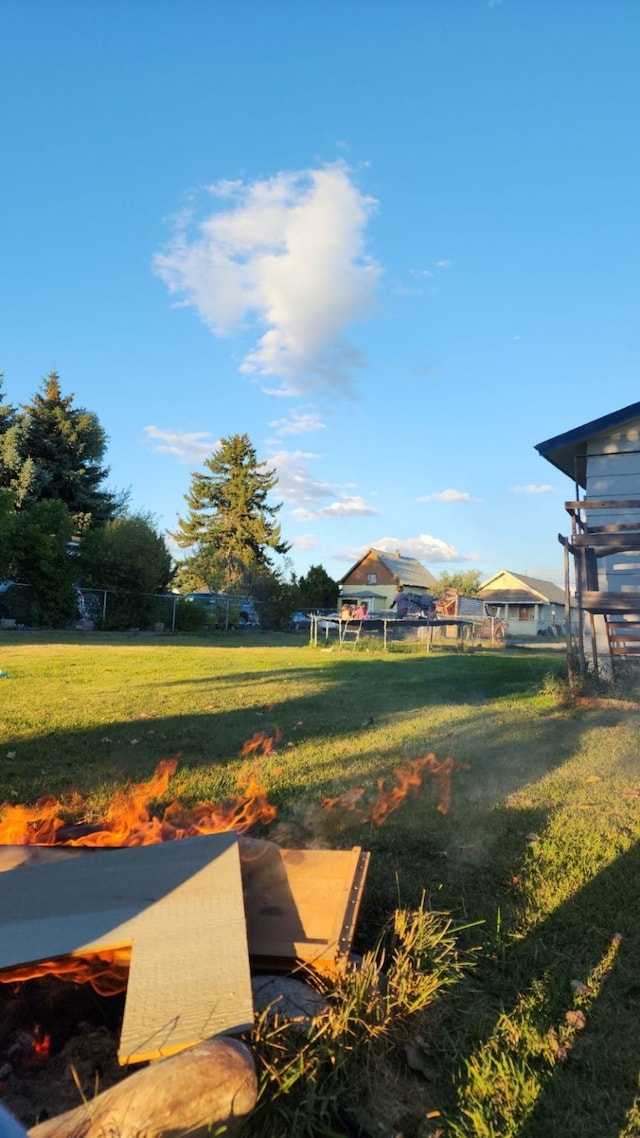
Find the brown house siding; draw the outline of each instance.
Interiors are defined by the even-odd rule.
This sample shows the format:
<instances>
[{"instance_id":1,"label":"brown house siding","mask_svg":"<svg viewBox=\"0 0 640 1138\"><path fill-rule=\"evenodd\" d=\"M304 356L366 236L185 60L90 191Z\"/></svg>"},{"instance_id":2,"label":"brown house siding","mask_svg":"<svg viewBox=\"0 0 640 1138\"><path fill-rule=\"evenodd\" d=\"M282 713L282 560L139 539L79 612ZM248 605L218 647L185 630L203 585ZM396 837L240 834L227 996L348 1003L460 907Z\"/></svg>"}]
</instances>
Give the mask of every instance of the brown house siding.
<instances>
[{"instance_id":1,"label":"brown house siding","mask_svg":"<svg viewBox=\"0 0 640 1138\"><path fill-rule=\"evenodd\" d=\"M380 560L375 553L370 552L363 560L343 581L343 585L352 586L369 585L368 574L376 573L376 584L383 585L392 585L396 584L396 578Z\"/></svg>"}]
</instances>

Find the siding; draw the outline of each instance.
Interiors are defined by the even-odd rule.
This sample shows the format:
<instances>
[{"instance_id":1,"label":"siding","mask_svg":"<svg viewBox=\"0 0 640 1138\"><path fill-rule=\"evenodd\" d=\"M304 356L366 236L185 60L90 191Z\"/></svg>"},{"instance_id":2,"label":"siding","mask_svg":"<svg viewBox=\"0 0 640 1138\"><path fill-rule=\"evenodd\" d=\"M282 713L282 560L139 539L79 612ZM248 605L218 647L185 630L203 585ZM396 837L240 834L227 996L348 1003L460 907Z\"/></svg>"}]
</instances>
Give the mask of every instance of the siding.
<instances>
[{"instance_id":1,"label":"siding","mask_svg":"<svg viewBox=\"0 0 640 1138\"><path fill-rule=\"evenodd\" d=\"M589 441L587 449L587 498L598 500L640 498L640 420L636 420L603 436L597 437ZM599 588L604 591L627 591L640 588L640 550L620 553L599 560L598 569ZM640 510L627 511L622 519L619 511L598 510L588 514L588 522L590 526L640 522Z\"/></svg>"}]
</instances>

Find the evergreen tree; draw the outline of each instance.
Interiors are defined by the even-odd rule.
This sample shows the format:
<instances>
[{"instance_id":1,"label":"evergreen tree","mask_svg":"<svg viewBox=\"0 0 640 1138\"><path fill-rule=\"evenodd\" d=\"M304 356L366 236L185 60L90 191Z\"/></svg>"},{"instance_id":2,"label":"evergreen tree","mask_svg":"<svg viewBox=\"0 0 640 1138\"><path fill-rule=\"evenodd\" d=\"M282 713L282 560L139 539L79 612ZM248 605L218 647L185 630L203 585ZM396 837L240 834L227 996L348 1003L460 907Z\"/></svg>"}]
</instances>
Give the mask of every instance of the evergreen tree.
<instances>
[{"instance_id":1,"label":"evergreen tree","mask_svg":"<svg viewBox=\"0 0 640 1138\"><path fill-rule=\"evenodd\" d=\"M276 473L257 461L256 453L247 434L236 435L221 440L219 449L205 462L206 473L196 472L192 474L190 491L184 496L190 511L186 518L178 518L178 530L172 535L180 547L193 551L180 565L179 581L182 586L234 592L244 588L253 571L272 566L268 551L284 555L290 546L282 541L280 528L275 519L281 507L268 504L268 496L277 483Z\"/></svg>"},{"instance_id":2,"label":"evergreen tree","mask_svg":"<svg viewBox=\"0 0 640 1138\"><path fill-rule=\"evenodd\" d=\"M5 434L8 429L12 426L16 415L15 409L9 404L5 404L5 396L3 391L4 381L4 374L0 371L0 438Z\"/></svg>"},{"instance_id":3,"label":"evergreen tree","mask_svg":"<svg viewBox=\"0 0 640 1138\"><path fill-rule=\"evenodd\" d=\"M4 381L3 373L0 373L0 487L8 488L16 466L15 443L14 439L15 433L14 428L16 420L16 411L14 407L5 403L5 396L3 391Z\"/></svg>"},{"instance_id":4,"label":"evergreen tree","mask_svg":"<svg viewBox=\"0 0 640 1138\"><path fill-rule=\"evenodd\" d=\"M332 610L336 608L339 592L339 587L336 581L332 579L322 565L311 565L307 574L299 578L297 585L299 592L299 605L305 610L321 609Z\"/></svg>"},{"instance_id":5,"label":"evergreen tree","mask_svg":"<svg viewBox=\"0 0 640 1138\"><path fill-rule=\"evenodd\" d=\"M102 466L107 440L96 415L83 408L73 407L73 395L62 396L58 373L52 372L43 382L41 391L11 419L9 427L0 439L0 484L15 491L17 508L29 507L37 501L58 500L64 504L73 518L75 529L80 530L93 523L102 524L115 513L117 506L114 496L102 488L109 469Z\"/></svg>"}]
</instances>

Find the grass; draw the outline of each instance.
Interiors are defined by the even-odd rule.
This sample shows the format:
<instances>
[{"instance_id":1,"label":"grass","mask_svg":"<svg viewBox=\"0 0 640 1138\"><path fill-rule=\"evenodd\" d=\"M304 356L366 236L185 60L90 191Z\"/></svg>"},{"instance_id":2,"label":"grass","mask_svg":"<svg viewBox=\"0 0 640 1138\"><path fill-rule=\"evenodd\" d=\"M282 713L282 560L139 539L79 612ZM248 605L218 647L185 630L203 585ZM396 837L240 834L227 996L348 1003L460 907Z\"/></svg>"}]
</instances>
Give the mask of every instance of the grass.
<instances>
[{"instance_id":1,"label":"grass","mask_svg":"<svg viewBox=\"0 0 640 1138\"><path fill-rule=\"evenodd\" d=\"M62 796L71 817L98 818L121 785L150 778L158 759L181 755L180 765L158 809L176 796L185 805L230 798L252 778L259 780L279 812L268 833L286 845L319 842L370 849L373 854L354 948L365 954L379 951L381 933L401 913L430 915L456 942L447 961L457 982L437 987L411 1017L396 1009L379 1054L365 1032L354 1049L337 1042L318 1058L313 1120L298 1111L298 1130L284 1122L283 1133L328 1133L329 1114L322 1116L338 1056L352 1055L344 1080L370 1134L458 1138L536 1138L559 1133L568 1138L636 1138L640 1132L640 769L637 742L640 713L632 701L581 703L567 696L561 655L543 650L426 655L418 651L314 651L298 636L205 639L43 635L0 634L0 727L0 802L30 803L44 793ZM392 792L401 769L433 751L438 764L452 758L450 809L442 814L442 780L425 765L422 784L380 827L370 822L370 808L379 798L378 784ZM372 1018L344 991L331 997L334 1010L352 1007L347 1034ZM281 733L276 747L241 754L244 741ZM277 1117L295 1102L294 1089L278 1097ZM406 1068L406 1047L422 1055L416 1071ZM332 1098L333 1119L343 1117L341 1134L351 1126ZM330 814L320 806L325 797L339 799ZM431 972L413 960L413 979ZM276 1124L262 1121L263 1133L277 1134ZM366 1066L375 1051L375 1077ZM473 968L459 966L472 955Z\"/></svg>"}]
</instances>

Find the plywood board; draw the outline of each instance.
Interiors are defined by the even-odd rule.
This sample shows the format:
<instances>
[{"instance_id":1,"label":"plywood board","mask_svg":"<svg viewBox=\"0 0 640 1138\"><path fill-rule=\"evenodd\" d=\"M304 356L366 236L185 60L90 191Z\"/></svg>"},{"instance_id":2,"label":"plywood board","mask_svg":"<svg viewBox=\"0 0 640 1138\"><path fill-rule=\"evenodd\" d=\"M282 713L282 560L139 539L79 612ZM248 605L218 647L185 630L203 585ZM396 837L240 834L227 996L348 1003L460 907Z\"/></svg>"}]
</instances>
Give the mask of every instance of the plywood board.
<instances>
[{"instance_id":1,"label":"plywood board","mask_svg":"<svg viewBox=\"0 0 640 1138\"><path fill-rule=\"evenodd\" d=\"M84 955L106 949L133 945L119 1056L121 1064L173 1054L214 1034L242 1030L252 1024L253 1012L241 875L236 834L222 833L193 839L125 849L98 851L90 856L31 867L27 874L19 871L0 874L0 969L67 955Z\"/></svg>"},{"instance_id":2,"label":"plywood board","mask_svg":"<svg viewBox=\"0 0 640 1138\"><path fill-rule=\"evenodd\" d=\"M253 861L243 859L242 869L250 955L257 962L263 959L273 965L301 961L323 971L333 971L340 958L349 954L370 856L358 847L348 850L285 850L265 842L266 850Z\"/></svg>"}]
</instances>

